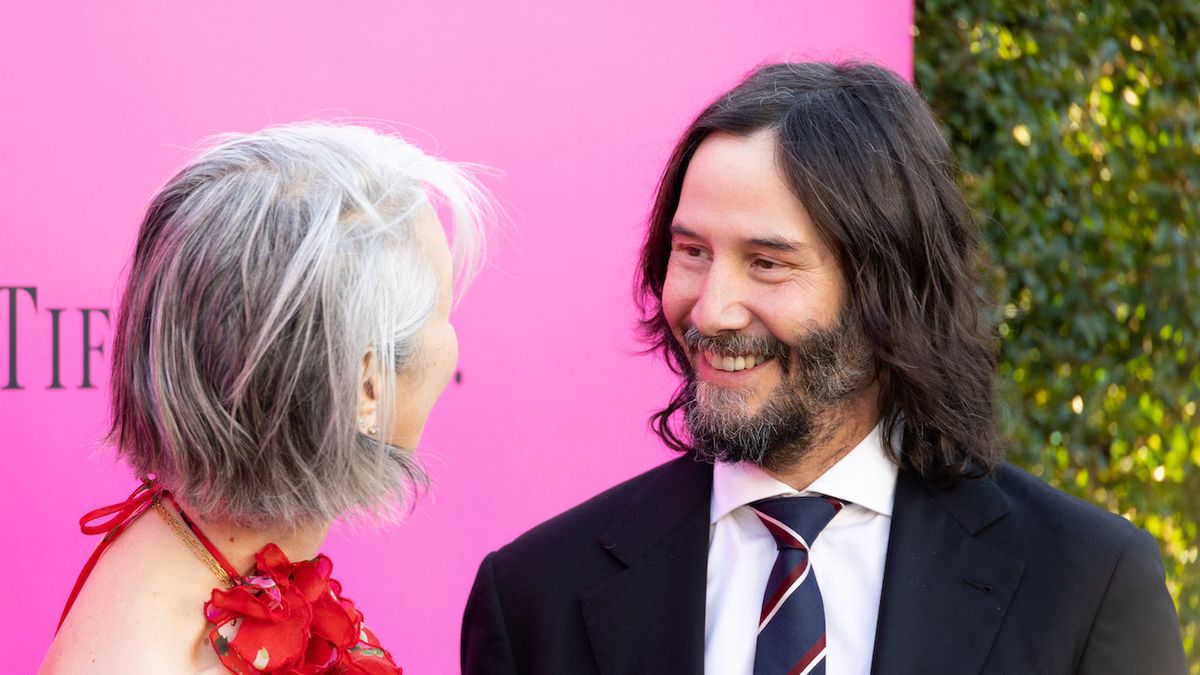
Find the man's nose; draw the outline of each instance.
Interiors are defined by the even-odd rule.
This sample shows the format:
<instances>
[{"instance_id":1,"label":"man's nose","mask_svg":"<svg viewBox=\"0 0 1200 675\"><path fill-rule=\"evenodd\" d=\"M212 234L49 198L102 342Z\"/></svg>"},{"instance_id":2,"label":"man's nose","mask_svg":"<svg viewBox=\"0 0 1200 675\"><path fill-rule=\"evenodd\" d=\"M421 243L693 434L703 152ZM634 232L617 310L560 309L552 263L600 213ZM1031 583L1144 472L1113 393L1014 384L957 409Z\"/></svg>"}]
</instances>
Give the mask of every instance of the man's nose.
<instances>
[{"instance_id":1,"label":"man's nose","mask_svg":"<svg viewBox=\"0 0 1200 675\"><path fill-rule=\"evenodd\" d=\"M747 306L749 290L744 283L729 271L714 266L706 278L690 314L691 323L704 335L714 335L720 332L741 330L749 326L753 317Z\"/></svg>"}]
</instances>

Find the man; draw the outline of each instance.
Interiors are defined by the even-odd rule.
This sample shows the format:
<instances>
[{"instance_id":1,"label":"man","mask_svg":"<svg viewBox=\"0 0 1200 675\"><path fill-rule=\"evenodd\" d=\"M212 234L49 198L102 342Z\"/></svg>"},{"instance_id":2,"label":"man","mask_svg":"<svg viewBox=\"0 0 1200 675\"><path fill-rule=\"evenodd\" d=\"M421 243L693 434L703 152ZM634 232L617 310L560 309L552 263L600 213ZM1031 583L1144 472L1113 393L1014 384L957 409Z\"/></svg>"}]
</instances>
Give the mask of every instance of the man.
<instances>
[{"instance_id":1,"label":"man","mask_svg":"<svg viewBox=\"0 0 1200 675\"><path fill-rule=\"evenodd\" d=\"M635 478L534 529L484 560L468 603L463 628L464 673L701 673L727 675L790 673L862 674L1185 673L1178 625L1154 539L1124 520L1078 501L1005 464L993 422L993 342L976 294L977 232L956 185L951 154L921 96L893 74L876 66L813 64L765 65L706 109L685 133L665 170L642 253L641 280L646 334L684 381L674 399L653 420L662 439L686 455ZM681 413L686 434L672 421Z\"/></svg>"}]
</instances>

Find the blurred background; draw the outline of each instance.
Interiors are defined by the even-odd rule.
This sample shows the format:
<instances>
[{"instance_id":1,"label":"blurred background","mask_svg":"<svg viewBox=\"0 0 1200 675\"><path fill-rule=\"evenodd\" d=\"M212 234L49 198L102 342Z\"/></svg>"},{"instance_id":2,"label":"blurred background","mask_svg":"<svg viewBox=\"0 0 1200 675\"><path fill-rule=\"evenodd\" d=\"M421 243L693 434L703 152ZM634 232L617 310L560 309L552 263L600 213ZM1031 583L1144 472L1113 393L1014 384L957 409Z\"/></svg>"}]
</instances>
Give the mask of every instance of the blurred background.
<instances>
[{"instance_id":1,"label":"blurred background","mask_svg":"<svg viewBox=\"0 0 1200 675\"><path fill-rule=\"evenodd\" d=\"M998 385L1004 405L1003 432L1011 442L1010 459L1055 486L1130 519L1159 538L1170 591L1176 599L1193 674L1200 673L1200 571L1198 564L1200 503L1200 135L1200 3L1190 0L1151 0L1034 2L917 0L914 26L915 82L940 116L957 154L965 187L990 245L993 295L1001 348Z\"/></svg>"}]
</instances>

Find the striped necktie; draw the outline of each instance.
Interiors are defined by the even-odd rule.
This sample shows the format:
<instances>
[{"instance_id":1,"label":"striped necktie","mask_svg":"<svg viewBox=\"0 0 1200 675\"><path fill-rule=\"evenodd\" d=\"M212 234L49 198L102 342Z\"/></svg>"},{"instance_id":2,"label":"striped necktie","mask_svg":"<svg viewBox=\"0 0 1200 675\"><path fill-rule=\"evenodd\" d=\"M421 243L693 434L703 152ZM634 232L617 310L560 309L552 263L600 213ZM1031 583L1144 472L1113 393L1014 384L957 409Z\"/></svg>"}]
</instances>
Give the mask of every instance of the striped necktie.
<instances>
[{"instance_id":1,"label":"striped necktie","mask_svg":"<svg viewBox=\"0 0 1200 675\"><path fill-rule=\"evenodd\" d=\"M784 496L757 501L749 505L775 539L779 551L765 590L759 626L753 675L824 675L826 638L823 602L816 578L809 564L809 548L818 535L843 506L844 502L826 496Z\"/></svg>"}]
</instances>

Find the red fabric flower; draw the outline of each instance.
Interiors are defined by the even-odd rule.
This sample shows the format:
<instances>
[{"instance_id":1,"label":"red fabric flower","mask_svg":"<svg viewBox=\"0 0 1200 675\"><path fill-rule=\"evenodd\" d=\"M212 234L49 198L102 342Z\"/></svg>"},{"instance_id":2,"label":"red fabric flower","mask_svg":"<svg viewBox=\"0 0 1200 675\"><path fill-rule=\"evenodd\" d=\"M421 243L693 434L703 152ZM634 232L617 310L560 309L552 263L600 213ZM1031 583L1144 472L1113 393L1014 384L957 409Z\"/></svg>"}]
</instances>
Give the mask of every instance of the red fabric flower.
<instances>
[{"instance_id":1,"label":"red fabric flower","mask_svg":"<svg viewBox=\"0 0 1200 675\"><path fill-rule=\"evenodd\" d=\"M234 673L276 673L292 675L314 675L320 673L337 673L375 675L400 675L401 671L371 633L362 624L362 616L349 599L340 597L341 585L331 577L333 563L323 554L312 560L293 564L276 545L269 544L256 554L257 575L242 578L239 584L230 590L214 589L211 599L204 607L206 619L215 625L208 636L223 665Z\"/></svg>"}]
</instances>

